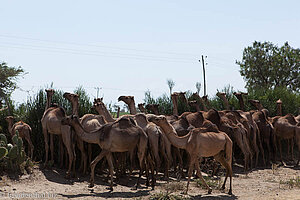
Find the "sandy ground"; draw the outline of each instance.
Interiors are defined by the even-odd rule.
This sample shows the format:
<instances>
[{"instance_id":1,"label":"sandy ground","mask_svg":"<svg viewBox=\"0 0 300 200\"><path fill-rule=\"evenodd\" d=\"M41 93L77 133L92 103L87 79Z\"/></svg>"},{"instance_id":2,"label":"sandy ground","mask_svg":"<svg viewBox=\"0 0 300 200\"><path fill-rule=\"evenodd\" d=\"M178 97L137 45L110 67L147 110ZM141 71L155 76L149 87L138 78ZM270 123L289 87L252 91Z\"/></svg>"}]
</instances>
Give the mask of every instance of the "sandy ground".
<instances>
[{"instance_id":1,"label":"sandy ground","mask_svg":"<svg viewBox=\"0 0 300 200\"><path fill-rule=\"evenodd\" d=\"M168 184L160 177L153 192L150 188L145 187L145 178L143 177L141 188L134 190L134 185L136 181L137 174L131 179L125 177L121 179L115 184L113 193L107 189L108 184L106 180L106 175L100 175L95 177L95 187L91 189L88 185L89 176L81 176L68 180L64 178L65 170L55 169L40 169L37 165L31 174L23 175L17 180L12 179L7 176L3 176L0 182L0 199L36 199L40 198L45 199L100 199L104 198L109 199L148 199L155 194L168 191L178 195L186 188L186 179L176 182L176 178L172 178ZM234 170L233 185L233 195L228 195L229 181L224 192L214 188L212 194L208 195L206 190L199 187L193 179L189 191L189 195L185 196L191 199L281 199L300 199L300 182L297 187L287 183L288 181L293 180L300 176L300 168L296 169L287 167L279 167L275 169L257 169L247 174L236 172L241 170Z\"/></svg>"}]
</instances>

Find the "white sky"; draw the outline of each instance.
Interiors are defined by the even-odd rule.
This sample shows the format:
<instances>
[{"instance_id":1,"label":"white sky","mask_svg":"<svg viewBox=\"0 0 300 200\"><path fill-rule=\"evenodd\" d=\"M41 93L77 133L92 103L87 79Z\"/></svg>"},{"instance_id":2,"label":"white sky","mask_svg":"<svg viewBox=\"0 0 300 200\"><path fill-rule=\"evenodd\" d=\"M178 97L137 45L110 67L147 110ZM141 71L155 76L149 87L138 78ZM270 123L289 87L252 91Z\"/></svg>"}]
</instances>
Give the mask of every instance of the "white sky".
<instances>
[{"instance_id":1,"label":"white sky","mask_svg":"<svg viewBox=\"0 0 300 200\"><path fill-rule=\"evenodd\" d=\"M281 46L286 40L293 48L299 48L300 44L300 5L299 1L261 1L255 0L246 2L236 1L174 1L168 0L160 1L156 0L150 1L112 1L33 1L1 1L0 14L0 61L5 61L10 66L21 66L28 74L19 81L19 86L24 90L29 92L18 90L13 93L13 99L20 103L26 101L27 97L36 93L38 89L48 87L53 81L55 89L71 92L81 84L92 98L96 96L97 92L96 87L101 87L99 96L104 96L104 102L116 102L119 95L134 95L137 103L143 102L144 92L149 89L155 98L169 92L165 79L173 79L176 84L173 91L196 90L195 83L200 81L203 87L202 65L198 61L202 55L207 56L207 92L211 96L228 84L232 85L234 89L245 91L244 87L245 83L239 73L239 66L235 64L235 60L241 60L243 49L256 41L268 41Z\"/></svg>"}]
</instances>

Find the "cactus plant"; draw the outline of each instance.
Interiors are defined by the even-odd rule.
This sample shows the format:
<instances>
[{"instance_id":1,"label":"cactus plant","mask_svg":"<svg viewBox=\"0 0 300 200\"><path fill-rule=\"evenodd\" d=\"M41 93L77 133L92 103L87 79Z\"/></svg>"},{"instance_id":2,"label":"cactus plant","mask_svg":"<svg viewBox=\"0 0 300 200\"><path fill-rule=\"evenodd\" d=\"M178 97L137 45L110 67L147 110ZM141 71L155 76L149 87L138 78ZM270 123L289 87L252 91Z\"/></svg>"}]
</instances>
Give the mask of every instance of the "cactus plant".
<instances>
[{"instance_id":1,"label":"cactus plant","mask_svg":"<svg viewBox=\"0 0 300 200\"><path fill-rule=\"evenodd\" d=\"M7 143L7 139L5 135L4 134L0 134L0 141L3 141L6 145Z\"/></svg>"},{"instance_id":2,"label":"cactus plant","mask_svg":"<svg viewBox=\"0 0 300 200\"><path fill-rule=\"evenodd\" d=\"M0 147L0 160L4 158L8 153L8 150L4 147Z\"/></svg>"},{"instance_id":3,"label":"cactus plant","mask_svg":"<svg viewBox=\"0 0 300 200\"><path fill-rule=\"evenodd\" d=\"M8 157L13 160L17 158L18 156L18 147L17 146L13 146L8 153Z\"/></svg>"}]
</instances>

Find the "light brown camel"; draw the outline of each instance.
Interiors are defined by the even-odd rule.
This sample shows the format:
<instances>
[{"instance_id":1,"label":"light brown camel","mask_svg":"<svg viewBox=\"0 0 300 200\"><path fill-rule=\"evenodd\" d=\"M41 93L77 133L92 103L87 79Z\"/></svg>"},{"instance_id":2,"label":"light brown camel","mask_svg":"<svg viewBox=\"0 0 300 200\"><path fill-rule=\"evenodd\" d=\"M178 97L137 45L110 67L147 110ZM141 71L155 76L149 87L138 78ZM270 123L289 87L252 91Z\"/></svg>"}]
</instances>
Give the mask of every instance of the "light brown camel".
<instances>
[{"instance_id":1,"label":"light brown camel","mask_svg":"<svg viewBox=\"0 0 300 200\"><path fill-rule=\"evenodd\" d=\"M160 116L150 115L152 116L147 116L149 121L153 122L159 126L160 126L164 133L169 139L171 143L175 146L179 148L184 149L189 153L190 159L189 163L188 180L186 192L187 194L190 180L194 166L196 166L197 174L203 182L207 188L209 194L213 191L207 184L203 178L200 170L199 161L200 157L207 157L214 156L216 160L222 164L226 169L226 175L222 189L226 189L225 188L226 181L228 176L230 177L230 188L228 193L232 195L232 170L231 166L232 162L232 142L225 132L220 132L219 133L213 132L207 132L207 130L200 128L196 128L189 132L186 136L180 137L176 135L176 131L170 124L164 116Z\"/></svg>"},{"instance_id":2,"label":"light brown camel","mask_svg":"<svg viewBox=\"0 0 300 200\"><path fill-rule=\"evenodd\" d=\"M203 111L208 111L206 104L203 98L200 97L198 93L193 93L191 97L197 101L198 105L203 107ZM206 97L206 101L209 101L207 99L207 95Z\"/></svg>"},{"instance_id":3,"label":"light brown camel","mask_svg":"<svg viewBox=\"0 0 300 200\"><path fill-rule=\"evenodd\" d=\"M146 103L140 103L139 102L138 107L140 111L140 112L145 113L147 113L147 111L145 107L144 108L145 104Z\"/></svg>"},{"instance_id":4,"label":"light brown camel","mask_svg":"<svg viewBox=\"0 0 300 200\"><path fill-rule=\"evenodd\" d=\"M61 124L61 120L66 116L65 111L62 107L56 106L49 108L45 111L41 120L44 138L45 146L45 150L46 156L45 161L45 165L47 165L48 161L48 152L49 148L48 141L48 132L51 136L51 134L61 135L62 137L63 142L67 150L69 160L69 164L68 169L66 175L67 178L69 178L73 162L76 158L75 152L73 147L72 138L71 127L67 125L63 125ZM51 160L53 163L54 155L54 151L53 144L50 144L51 156ZM73 165L73 172L75 175L75 165ZM53 140L50 141L53 142Z\"/></svg>"},{"instance_id":5,"label":"light brown camel","mask_svg":"<svg viewBox=\"0 0 300 200\"><path fill-rule=\"evenodd\" d=\"M88 131L92 131L98 129L107 122L104 120L103 116L91 114L86 114L80 118L80 121L84 128ZM80 172L81 170L84 175L86 173L87 165L87 159L86 150L85 150L83 141L78 137L77 138L77 145L81 153L81 164L79 170ZM79 106L79 97L77 94L73 94L67 92L63 94L64 99L65 98L71 103L72 107L72 114L78 116ZM88 160L89 164L91 162L92 152L92 148L91 144L88 144Z\"/></svg>"},{"instance_id":6,"label":"light brown camel","mask_svg":"<svg viewBox=\"0 0 300 200\"><path fill-rule=\"evenodd\" d=\"M282 157L282 152L281 141L282 139L293 139L299 133L300 135L300 126L296 126L298 125L298 123L295 119L295 118L292 114L288 114L282 117L276 118L273 122L274 129L274 133L277 139L278 139L279 145L280 156L281 162L283 162ZM291 152L292 152L291 157L292 161L294 159L293 150L294 141L292 140L291 145ZM300 145L299 141L297 141L298 147L300 149L299 145ZM288 146L288 153L289 151L289 144Z\"/></svg>"},{"instance_id":7,"label":"light brown camel","mask_svg":"<svg viewBox=\"0 0 300 200\"><path fill-rule=\"evenodd\" d=\"M243 98L243 95L246 95L244 96L248 95L248 93L238 92L236 92L232 93L235 95L239 102L240 108L240 110L245 111L245 106Z\"/></svg>"},{"instance_id":8,"label":"light brown camel","mask_svg":"<svg viewBox=\"0 0 300 200\"><path fill-rule=\"evenodd\" d=\"M229 105L229 103L226 97L226 94L224 93L219 92L216 94L223 102L223 103L225 110L230 110Z\"/></svg>"},{"instance_id":9,"label":"light brown camel","mask_svg":"<svg viewBox=\"0 0 300 200\"><path fill-rule=\"evenodd\" d=\"M118 99L118 101L122 101L127 104L129 108L130 114L134 115L137 114L136 108L135 105L134 96L120 96Z\"/></svg>"},{"instance_id":10,"label":"light brown camel","mask_svg":"<svg viewBox=\"0 0 300 200\"><path fill-rule=\"evenodd\" d=\"M148 159L147 151L148 137L144 131L140 127L136 126L134 122L128 118L121 118L115 122L106 124L99 129L90 133L87 133L82 126L77 115L74 115L63 118L61 122L63 124L67 124L73 127L77 135L84 141L89 143L98 144L102 150L98 156L92 161L91 166L91 176L89 188L94 186L94 172L96 164L105 156L107 160L109 165L110 176L111 180L110 186L110 190L113 190L113 169L112 152L122 152L133 151L134 148L138 147L138 154L140 170L139 177L137 181L137 187L139 184L139 179L140 179L145 162L145 157ZM154 183L155 181L152 175L152 187L154 190ZM146 173L148 172L147 163L152 161L146 162ZM147 177L147 183L149 183L148 176ZM153 176L153 170L152 173Z\"/></svg>"},{"instance_id":11,"label":"light brown camel","mask_svg":"<svg viewBox=\"0 0 300 200\"><path fill-rule=\"evenodd\" d=\"M101 100L101 102L99 101L95 102L94 103L93 108L97 111L99 115L102 115L107 122L115 122L115 120L107 109L105 105Z\"/></svg>"},{"instance_id":12,"label":"light brown camel","mask_svg":"<svg viewBox=\"0 0 300 200\"><path fill-rule=\"evenodd\" d=\"M33 159L33 155L34 147L32 143L30 135L31 135L32 131L31 127L26 123L22 121L21 121L14 123L14 117L12 116L8 116L5 118L8 123L8 130L12 138L16 133L17 130L19 133L19 137L26 140L28 144L28 156L32 159Z\"/></svg>"},{"instance_id":13,"label":"light brown camel","mask_svg":"<svg viewBox=\"0 0 300 200\"><path fill-rule=\"evenodd\" d=\"M159 109L159 104L147 104L146 107L147 110L151 111L152 114L159 115L159 111L158 107Z\"/></svg>"}]
</instances>

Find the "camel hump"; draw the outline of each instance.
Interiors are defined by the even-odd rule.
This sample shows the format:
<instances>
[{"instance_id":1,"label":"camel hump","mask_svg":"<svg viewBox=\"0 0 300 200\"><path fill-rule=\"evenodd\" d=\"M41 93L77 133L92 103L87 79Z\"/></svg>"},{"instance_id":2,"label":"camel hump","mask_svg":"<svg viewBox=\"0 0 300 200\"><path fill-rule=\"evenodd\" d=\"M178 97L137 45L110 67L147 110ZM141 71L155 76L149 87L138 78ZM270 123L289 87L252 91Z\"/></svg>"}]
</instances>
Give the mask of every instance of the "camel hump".
<instances>
[{"instance_id":1,"label":"camel hump","mask_svg":"<svg viewBox=\"0 0 300 200\"><path fill-rule=\"evenodd\" d=\"M136 126L136 124L134 120L130 117L128 116L124 117L123 117L116 121L115 124L118 123L120 129L125 129L129 128L133 126Z\"/></svg>"},{"instance_id":2,"label":"camel hump","mask_svg":"<svg viewBox=\"0 0 300 200\"><path fill-rule=\"evenodd\" d=\"M108 137L109 133L110 132L112 127L112 123L109 123L104 125L99 129L100 133L100 138L99 136L100 141L102 141L106 138Z\"/></svg>"}]
</instances>

